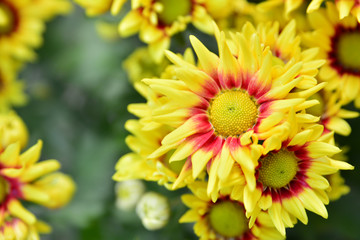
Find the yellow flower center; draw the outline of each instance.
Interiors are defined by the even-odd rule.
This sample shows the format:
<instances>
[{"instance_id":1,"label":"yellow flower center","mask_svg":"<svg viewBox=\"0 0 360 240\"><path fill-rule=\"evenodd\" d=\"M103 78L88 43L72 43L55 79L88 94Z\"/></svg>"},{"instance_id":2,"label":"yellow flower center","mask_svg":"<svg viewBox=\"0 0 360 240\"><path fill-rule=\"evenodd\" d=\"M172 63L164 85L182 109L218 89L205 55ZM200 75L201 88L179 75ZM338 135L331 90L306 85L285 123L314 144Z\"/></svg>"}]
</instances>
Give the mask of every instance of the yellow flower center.
<instances>
[{"instance_id":1,"label":"yellow flower center","mask_svg":"<svg viewBox=\"0 0 360 240\"><path fill-rule=\"evenodd\" d=\"M13 31L14 27L15 18L14 14L12 10L8 5L4 3L0 3L0 35L7 34Z\"/></svg>"},{"instance_id":2,"label":"yellow flower center","mask_svg":"<svg viewBox=\"0 0 360 240\"><path fill-rule=\"evenodd\" d=\"M354 70L358 72L360 71L360 32L347 32L340 35L337 44L337 54L338 60L344 68L346 68L350 70Z\"/></svg>"},{"instance_id":3,"label":"yellow flower center","mask_svg":"<svg viewBox=\"0 0 360 240\"><path fill-rule=\"evenodd\" d=\"M187 16L191 11L192 5L192 1L190 0L157 0L162 4L163 8L162 11L158 14L159 20L166 25L170 25L180 16Z\"/></svg>"},{"instance_id":4,"label":"yellow flower center","mask_svg":"<svg viewBox=\"0 0 360 240\"><path fill-rule=\"evenodd\" d=\"M217 233L225 237L233 237L242 236L248 229L247 220L245 216L243 207L236 202L228 201L223 201L215 204L211 208L209 214L209 223L213 230Z\"/></svg>"},{"instance_id":5,"label":"yellow flower center","mask_svg":"<svg viewBox=\"0 0 360 240\"><path fill-rule=\"evenodd\" d=\"M217 133L224 137L232 136L236 136L241 134L246 131L250 128L253 127L256 121L258 112L257 107L255 103L250 97L247 93L239 90L231 91L224 92L219 95L215 97L211 103L210 112L209 110L210 120L214 128Z\"/></svg>"},{"instance_id":6,"label":"yellow flower center","mask_svg":"<svg viewBox=\"0 0 360 240\"><path fill-rule=\"evenodd\" d=\"M0 204L4 201L7 195L9 190L9 186L7 182L4 178L0 176Z\"/></svg>"},{"instance_id":7,"label":"yellow flower center","mask_svg":"<svg viewBox=\"0 0 360 240\"><path fill-rule=\"evenodd\" d=\"M298 168L298 164L297 159L293 152L290 152L286 150L281 150L276 153L269 153L267 156L260 160L261 162L261 166L259 170L258 180L266 187L277 188L281 188L285 186L290 183L290 182L295 176L297 172Z\"/></svg>"},{"instance_id":8,"label":"yellow flower center","mask_svg":"<svg viewBox=\"0 0 360 240\"><path fill-rule=\"evenodd\" d=\"M311 107L306 110L307 112L308 113L318 117L322 116L324 113L324 109L325 105L324 100L320 94L318 93L316 93L310 97L309 96L309 100L310 100L314 99L319 101L319 104L316 105Z\"/></svg>"}]
</instances>

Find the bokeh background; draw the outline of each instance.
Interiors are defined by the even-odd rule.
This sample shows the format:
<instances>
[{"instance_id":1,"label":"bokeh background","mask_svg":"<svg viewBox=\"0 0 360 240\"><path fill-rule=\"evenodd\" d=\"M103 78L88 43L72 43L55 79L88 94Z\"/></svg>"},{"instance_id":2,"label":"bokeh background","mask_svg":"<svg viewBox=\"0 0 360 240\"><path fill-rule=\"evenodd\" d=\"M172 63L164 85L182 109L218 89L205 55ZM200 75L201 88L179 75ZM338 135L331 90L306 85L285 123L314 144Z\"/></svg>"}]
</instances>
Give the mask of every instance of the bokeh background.
<instances>
[{"instance_id":1,"label":"bokeh background","mask_svg":"<svg viewBox=\"0 0 360 240\"><path fill-rule=\"evenodd\" d=\"M162 239L167 240L198 239L193 233L191 224L179 224L178 219L186 210L179 198L186 190L170 192L155 183L146 183L147 189L161 193L168 197L171 205L171 219L165 228L155 231L149 231L144 228L134 211L121 211L115 208L114 182L111 178L114 172L114 166L119 157L129 151L124 141L127 133L124 127L125 121L135 117L127 112L127 104L144 101L133 88L122 66L123 60L138 47L142 45L136 36L125 39L106 40L100 37L96 29L97 19L86 17L83 10L75 5L72 13L63 17L59 17L48 23L43 46L37 51L38 58L36 62L26 66L19 77L27 83L30 100L29 104L16 110L28 126L31 136L29 147L39 139L45 140L41 159L57 158L62 164L62 171L71 175L77 183L77 191L72 202L65 208L54 211L39 207L29 206L30 210L36 213L39 219L47 221L54 228L51 234L41 236L46 240L126 240L134 239L141 240ZM351 137L337 137L341 146L349 146L349 162L355 166L355 170L341 173L351 188L351 192L328 206L329 216L327 220L309 212L309 222L307 226L299 223L292 229L287 230L288 240L316 240L320 239L335 240L356 240L360 238L360 119L349 120L353 130ZM204 35L191 28L176 37L176 48L171 49L177 52L182 52L185 46L189 46L188 35L193 34L200 38L208 47L216 51L213 37ZM117 22L113 16L102 16L101 20Z\"/></svg>"}]
</instances>

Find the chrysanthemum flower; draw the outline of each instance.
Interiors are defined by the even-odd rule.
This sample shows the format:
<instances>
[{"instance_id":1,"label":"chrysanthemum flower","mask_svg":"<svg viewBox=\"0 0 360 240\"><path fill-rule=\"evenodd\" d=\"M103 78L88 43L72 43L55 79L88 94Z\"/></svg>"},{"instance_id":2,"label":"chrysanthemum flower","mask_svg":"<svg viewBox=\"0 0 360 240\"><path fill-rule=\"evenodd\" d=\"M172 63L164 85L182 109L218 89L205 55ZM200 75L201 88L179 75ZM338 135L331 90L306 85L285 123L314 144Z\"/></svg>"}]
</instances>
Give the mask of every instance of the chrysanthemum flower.
<instances>
[{"instance_id":1,"label":"chrysanthemum flower","mask_svg":"<svg viewBox=\"0 0 360 240\"><path fill-rule=\"evenodd\" d=\"M21 81L16 79L17 77L18 67L16 63L7 57L1 57L0 53L0 112L7 112L13 106L20 106L26 103L27 98L24 92L24 83ZM0 35L0 50L2 45L1 41L2 37Z\"/></svg>"},{"instance_id":2,"label":"chrysanthemum flower","mask_svg":"<svg viewBox=\"0 0 360 240\"><path fill-rule=\"evenodd\" d=\"M32 1L12 0L1 0L0 3L0 51L2 54L14 57L20 60L35 60L35 54L32 48L38 47L42 42L42 37L41 35L44 30L44 24L41 18L37 14L37 6L32 3Z\"/></svg>"},{"instance_id":3,"label":"chrysanthemum flower","mask_svg":"<svg viewBox=\"0 0 360 240\"><path fill-rule=\"evenodd\" d=\"M341 95L339 91L330 91L322 90L310 97L319 101L319 104L312 107L305 111L315 116L321 117L319 123L325 126L324 133L328 132L333 131L338 134L342 135L347 136L351 133L351 127L345 119L354 118L358 117L359 113L354 111L350 111L342 108L344 104L340 98Z\"/></svg>"},{"instance_id":4,"label":"chrysanthemum flower","mask_svg":"<svg viewBox=\"0 0 360 240\"><path fill-rule=\"evenodd\" d=\"M286 139L289 125L285 120L291 107L298 113L299 120L318 121L311 116L303 115L299 111L318 103L312 100L306 101L307 97L322 88L320 84L301 92L303 97L295 97L290 91L300 84L304 78L298 75L302 68L302 62L295 63L290 62L284 66L274 63L274 57L269 49L261 46L258 34L251 31L250 25L245 25L243 33L233 34L233 43L228 44L224 33L216 33L220 53L219 57L207 49L199 40L192 36L190 39L199 60L199 67L184 61L173 53L167 52L168 57L176 66L175 71L177 80L163 79L144 79L146 83L166 101L153 111L153 120L159 123L167 125L175 129L162 139L160 147L150 155L149 159L156 158L175 149L170 158L170 162L187 159L180 175L191 170L194 179L206 168L209 175L208 192L215 194L214 187L218 181L226 180L235 162L239 163L244 172L247 183L251 189L255 189L255 170L262 150L262 144L266 148L281 145L281 140ZM174 186L182 182L179 177ZM233 53L231 49L239 50ZM233 48L228 46L238 46Z\"/></svg>"},{"instance_id":5,"label":"chrysanthemum flower","mask_svg":"<svg viewBox=\"0 0 360 240\"><path fill-rule=\"evenodd\" d=\"M349 16L350 13L357 18L358 22L360 22L360 4L359 0L335 0L335 4L338 10L340 19L342 19L348 16ZM306 12L310 13L320 8L321 4L325 1L323 0L312 0L309 5Z\"/></svg>"},{"instance_id":6,"label":"chrysanthemum flower","mask_svg":"<svg viewBox=\"0 0 360 240\"><path fill-rule=\"evenodd\" d=\"M284 9L284 14L288 17L290 13L297 9L305 2L307 1L303 0L265 0L267 1L263 1L260 6L261 8L270 10L278 6L283 5Z\"/></svg>"},{"instance_id":7,"label":"chrysanthemum flower","mask_svg":"<svg viewBox=\"0 0 360 240\"><path fill-rule=\"evenodd\" d=\"M141 0L134 2L133 0L132 9L119 24L119 29L120 35L126 37L139 32L139 36L141 40L149 45L150 52L156 61L160 61L162 59L164 50L168 49L170 45L171 36L186 29L187 24L191 23L202 31L210 33L212 29L211 22L212 20L203 5L203 1L199 0L185 0L181 1L171 0L166 1L162 0L148 1L150 0Z\"/></svg>"},{"instance_id":8,"label":"chrysanthemum flower","mask_svg":"<svg viewBox=\"0 0 360 240\"><path fill-rule=\"evenodd\" d=\"M42 146L42 142L38 140L38 143L20 155L20 146L19 142L11 144L2 151L0 156L0 227L2 232L6 235L12 231L17 236L23 236L23 238L10 238L13 239L28 239L24 236L31 237L38 240L38 235L36 230L38 223L36 216L25 208L21 202L22 200L34 202L52 208L61 207L69 201L74 191L74 182L67 176L60 173L52 173L61 167L57 160L49 160L38 162ZM15 228L9 229L10 225Z\"/></svg>"},{"instance_id":9,"label":"chrysanthemum flower","mask_svg":"<svg viewBox=\"0 0 360 240\"><path fill-rule=\"evenodd\" d=\"M230 191L223 190L220 197L216 202L212 202L206 192L206 182L197 182L188 186L192 190L193 194L186 194L182 196L182 200L190 209L183 215L179 221L182 223L191 222L195 222L194 229L195 233L200 237L200 240L217 239L251 240L277 240L284 239L274 226L268 214L261 212L252 228L248 228L248 220L246 216L245 210L242 202L231 199L230 195Z\"/></svg>"},{"instance_id":10,"label":"chrysanthemum flower","mask_svg":"<svg viewBox=\"0 0 360 240\"><path fill-rule=\"evenodd\" d=\"M339 152L341 150L328 142L328 135L322 135L323 129L322 125L313 125L310 127L299 131L298 127L292 128L290 138L282 143L281 148L277 148L269 152L265 151L256 170L256 188L254 192L246 186L243 193L244 203L246 211L251 218L250 225L251 226L257 215L261 210L268 211L271 219L278 230L285 236L285 227L293 227L294 220L298 219L306 225L308 220L305 208L325 218L329 217L324 204L328 204L329 200L325 190L330 186L324 175L334 174L340 169L354 169L348 163L331 159L329 156Z\"/></svg>"},{"instance_id":11,"label":"chrysanthemum flower","mask_svg":"<svg viewBox=\"0 0 360 240\"><path fill-rule=\"evenodd\" d=\"M30 225L18 218L11 216L7 215L5 220L0 226L0 239L13 240L27 239L40 240L39 234L45 234L50 232L51 231L51 227L45 223L40 221L38 221L34 224Z\"/></svg>"},{"instance_id":12,"label":"chrysanthemum flower","mask_svg":"<svg viewBox=\"0 0 360 240\"><path fill-rule=\"evenodd\" d=\"M22 150L26 145L28 141L28 131L26 126L22 119L14 112L12 110L11 112L1 113L0 116L0 147L1 145L0 151L3 151L5 147L6 147L11 144L19 141L20 147Z\"/></svg>"},{"instance_id":13,"label":"chrysanthemum flower","mask_svg":"<svg viewBox=\"0 0 360 240\"><path fill-rule=\"evenodd\" d=\"M355 99L355 105L359 107L360 105L360 49L359 45L360 37L360 24L354 16L349 16L340 20L338 16L338 11L333 3L327 2L326 9L320 9L307 15L314 30L313 32L304 34L304 43L311 47L320 47L319 57L327 60L327 63L321 68L318 76L320 80L328 82L326 87L329 91L336 90L340 90L342 99L346 103Z\"/></svg>"}]
</instances>

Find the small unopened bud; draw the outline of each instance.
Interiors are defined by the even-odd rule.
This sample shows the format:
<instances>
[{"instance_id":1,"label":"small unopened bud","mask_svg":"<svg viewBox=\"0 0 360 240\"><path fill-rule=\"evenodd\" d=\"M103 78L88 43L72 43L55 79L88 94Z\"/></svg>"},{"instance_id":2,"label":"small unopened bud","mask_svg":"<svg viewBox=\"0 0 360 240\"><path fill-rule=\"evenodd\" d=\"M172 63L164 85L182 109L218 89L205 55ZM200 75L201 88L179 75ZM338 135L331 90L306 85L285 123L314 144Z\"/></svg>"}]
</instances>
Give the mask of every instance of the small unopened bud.
<instances>
[{"instance_id":1,"label":"small unopened bud","mask_svg":"<svg viewBox=\"0 0 360 240\"><path fill-rule=\"evenodd\" d=\"M163 227L167 224L170 214L170 210L169 203L166 197L157 193L153 192L149 192L144 194L138 203L136 209L136 211L142 222L145 228L149 230L155 230L159 229Z\"/></svg>"},{"instance_id":2,"label":"small unopened bud","mask_svg":"<svg viewBox=\"0 0 360 240\"><path fill-rule=\"evenodd\" d=\"M129 210L134 209L140 198L143 194L145 192L145 188L144 183L140 180L126 180L128 181L123 181L116 184L115 189L117 199L116 200L116 205L119 209L124 210Z\"/></svg>"}]
</instances>

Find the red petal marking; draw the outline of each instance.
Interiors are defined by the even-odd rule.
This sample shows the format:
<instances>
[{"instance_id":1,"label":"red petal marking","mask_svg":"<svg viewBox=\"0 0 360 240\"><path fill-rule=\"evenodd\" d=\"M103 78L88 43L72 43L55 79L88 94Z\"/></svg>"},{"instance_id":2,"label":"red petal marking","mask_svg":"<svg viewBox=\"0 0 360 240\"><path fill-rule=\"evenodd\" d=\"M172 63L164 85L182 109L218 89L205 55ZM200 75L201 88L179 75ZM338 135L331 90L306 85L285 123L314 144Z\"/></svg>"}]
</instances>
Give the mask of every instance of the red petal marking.
<instances>
[{"instance_id":1,"label":"red petal marking","mask_svg":"<svg viewBox=\"0 0 360 240\"><path fill-rule=\"evenodd\" d=\"M294 152L296 157L302 160L309 160L313 159L309 156L309 152L305 147L301 147L301 148L295 151ZM304 146L306 146L305 144Z\"/></svg>"},{"instance_id":2,"label":"red petal marking","mask_svg":"<svg viewBox=\"0 0 360 240\"><path fill-rule=\"evenodd\" d=\"M209 139L211 137L214 135L214 130L212 130L206 133L198 133L191 136L187 139L188 142L192 142L190 143L194 146L193 150L193 153L203 146Z\"/></svg>"},{"instance_id":3,"label":"red petal marking","mask_svg":"<svg viewBox=\"0 0 360 240\"><path fill-rule=\"evenodd\" d=\"M210 99L214 97L220 92L220 88L216 80L209 76L209 79L205 81L203 85L202 86L203 90L198 93L197 94L204 97L208 99Z\"/></svg>"},{"instance_id":4,"label":"red petal marking","mask_svg":"<svg viewBox=\"0 0 360 240\"><path fill-rule=\"evenodd\" d=\"M197 133L204 133L212 130L212 126L209 121L208 116L207 114L203 113L204 114L199 114L192 117L191 118L196 124Z\"/></svg>"},{"instance_id":5,"label":"red petal marking","mask_svg":"<svg viewBox=\"0 0 360 240\"><path fill-rule=\"evenodd\" d=\"M211 155L215 156L218 155L222 148L224 143L224 139L213 134L211 138L203 145L202 150L207 151L207 152L211 151L214 153ZM211 165L214 160L214 158L215 157L211 158L207 164L207 169L209 173L210 167Z\"/></svg>"}]
</instances>

